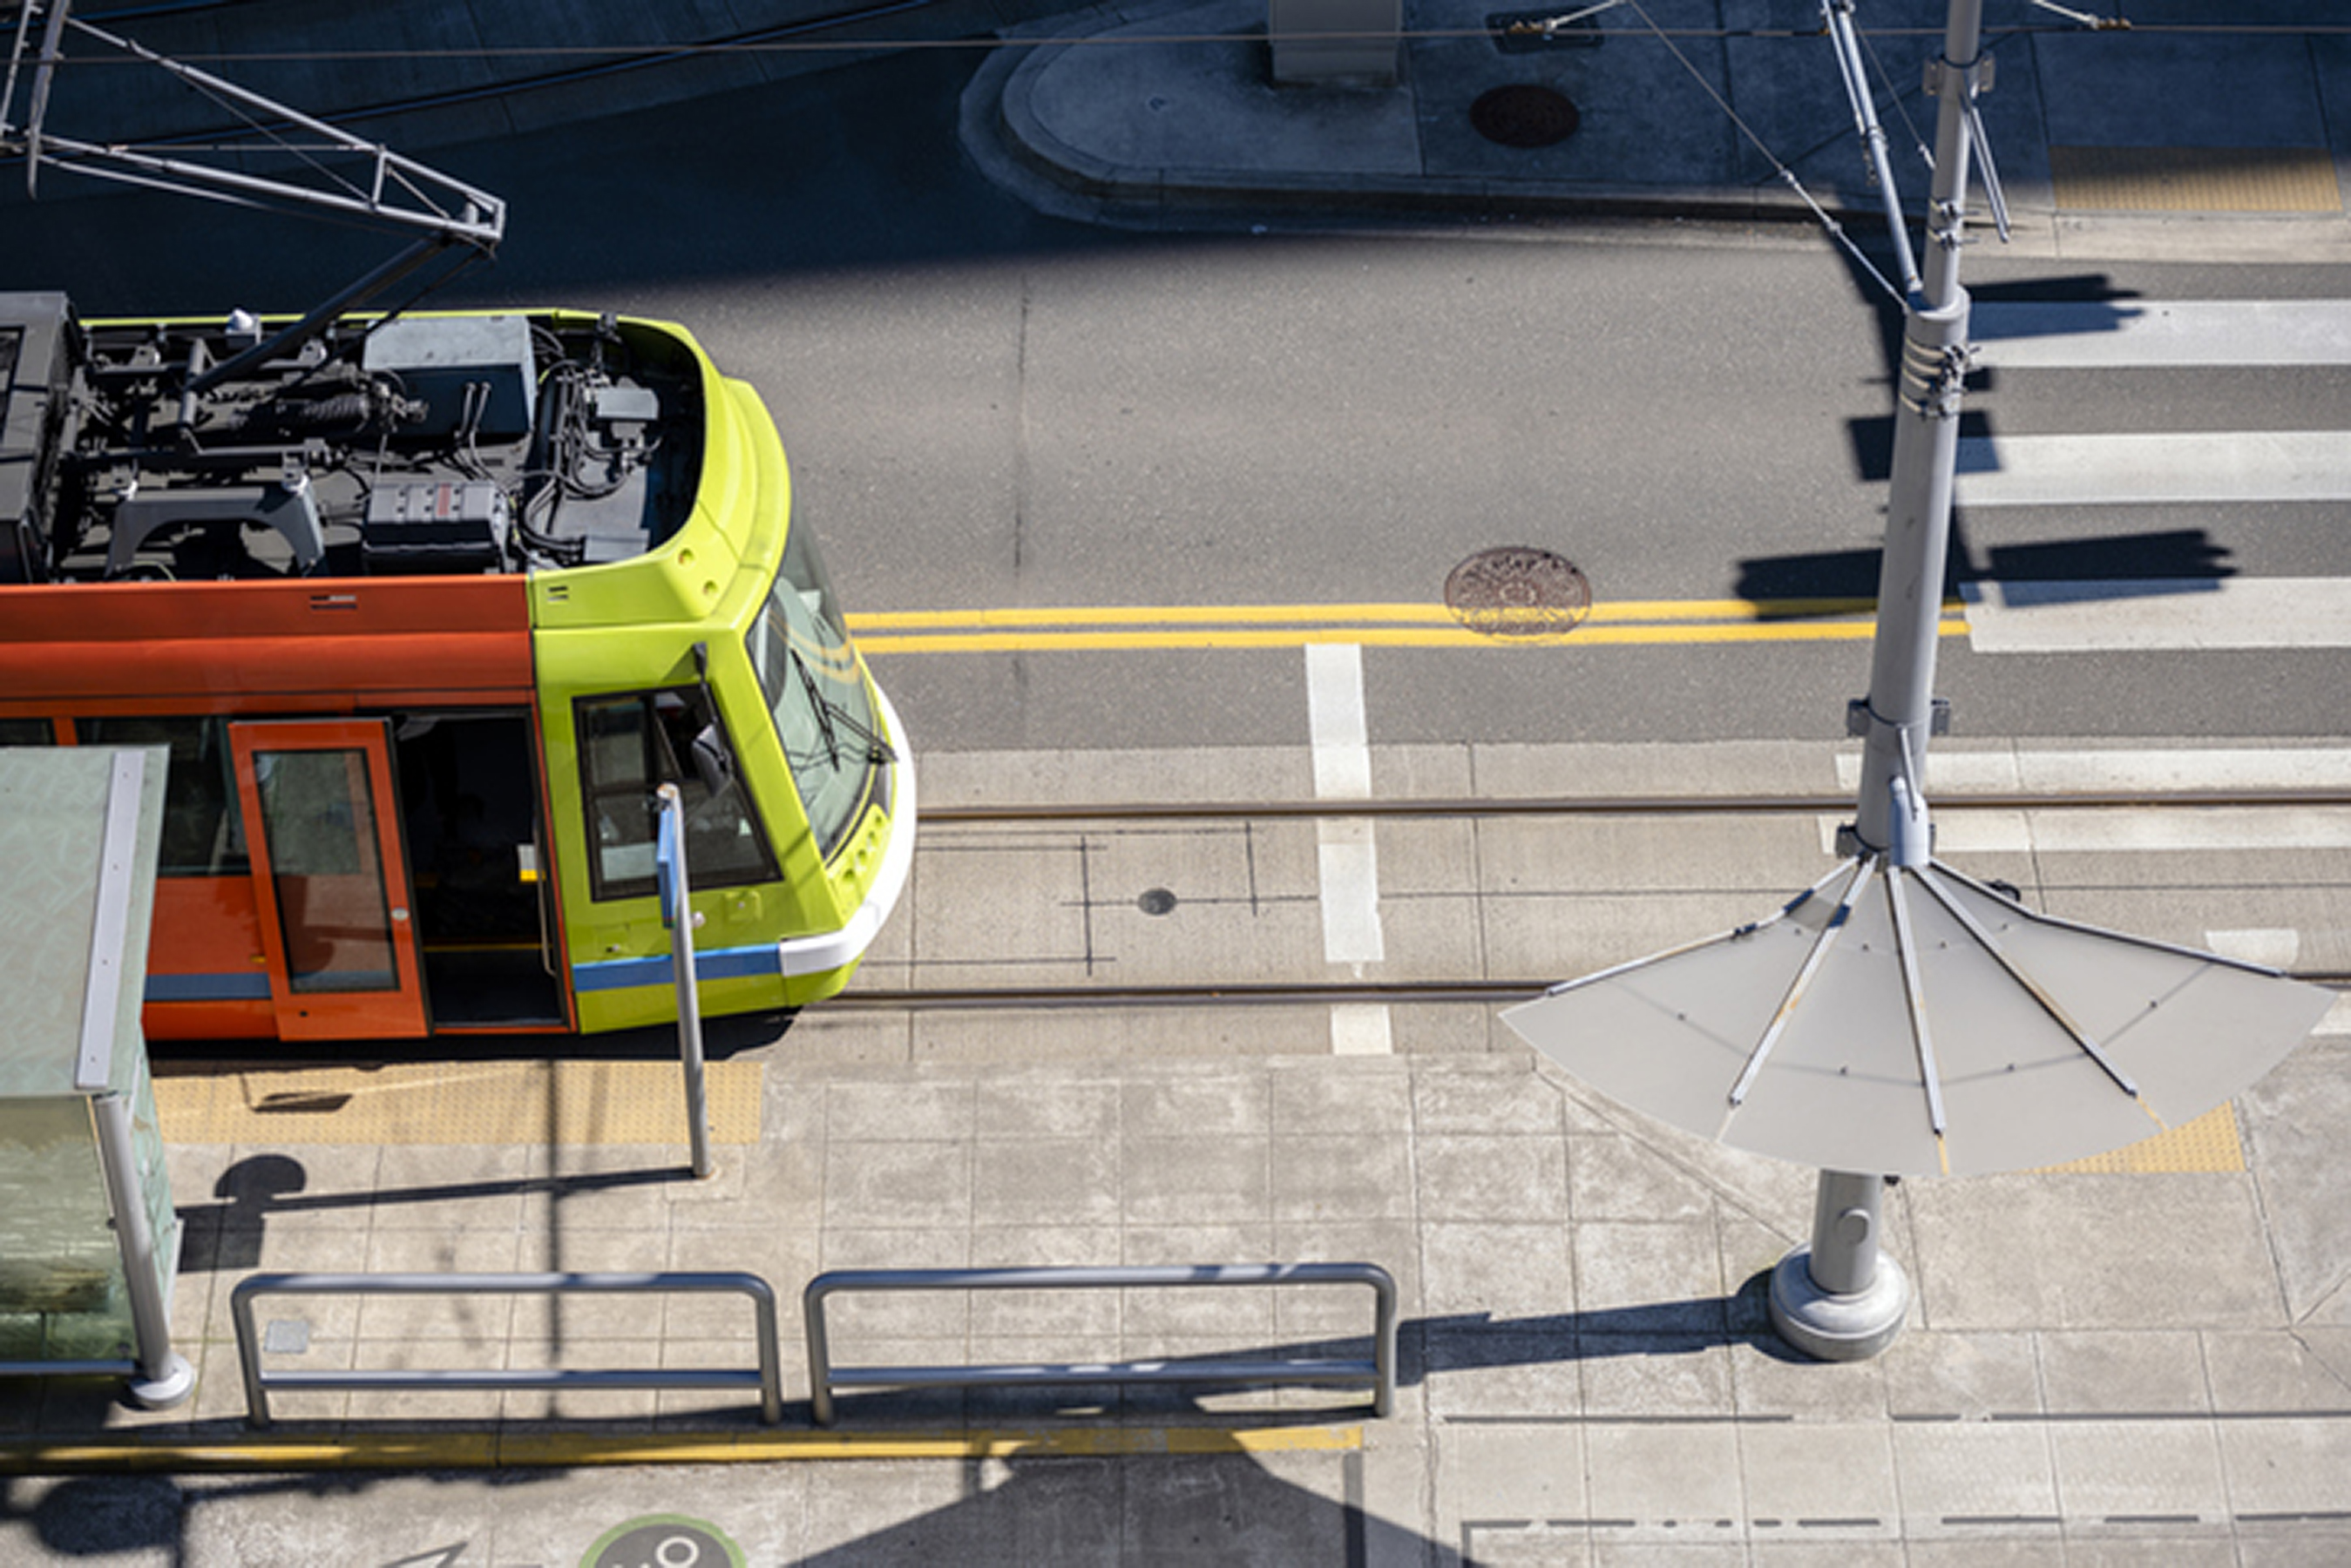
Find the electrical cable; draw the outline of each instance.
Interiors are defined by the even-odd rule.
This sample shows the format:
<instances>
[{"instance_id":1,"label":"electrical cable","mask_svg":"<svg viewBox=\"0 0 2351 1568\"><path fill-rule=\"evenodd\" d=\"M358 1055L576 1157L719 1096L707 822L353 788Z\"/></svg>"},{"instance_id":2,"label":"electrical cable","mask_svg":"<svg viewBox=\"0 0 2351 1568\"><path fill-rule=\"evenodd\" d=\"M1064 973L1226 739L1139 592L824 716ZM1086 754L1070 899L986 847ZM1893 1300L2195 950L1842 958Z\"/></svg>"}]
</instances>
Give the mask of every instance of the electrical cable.
<instances>
[{"instance_id":1,"label":"electrical cable","mask_svg":"<svg viewBox=\"0 0 2351 1568\"><path fill-rule=\"evenodd\" d=\"M1761 152L1780 177L1821 223L1825 232L1846 250L1854 260L1897 306L1907 305L1906 296L1886 278L1836 221L1813 199L1792 169L1781 161L1769 147L1678 47L1658 29L1639 0L1625 0L1632 9L1653 32L1746 139Z\"/></svg>"}]
</instances>

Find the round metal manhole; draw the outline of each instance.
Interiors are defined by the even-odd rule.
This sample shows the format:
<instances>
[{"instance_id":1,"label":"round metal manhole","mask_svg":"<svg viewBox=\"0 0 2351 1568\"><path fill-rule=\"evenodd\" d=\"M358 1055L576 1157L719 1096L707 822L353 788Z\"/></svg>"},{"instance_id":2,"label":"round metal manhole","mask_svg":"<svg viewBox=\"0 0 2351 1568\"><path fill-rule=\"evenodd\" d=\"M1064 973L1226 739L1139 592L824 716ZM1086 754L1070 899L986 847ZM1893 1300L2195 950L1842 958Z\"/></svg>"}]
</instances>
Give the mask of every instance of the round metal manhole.
<instances>
[{"instance_id":1,"label":"round metal manhole","mask_svg":"<svg viewBox=\"0 0 2351 1568\"><path fill-rule=\"evenodd\" d=\"M1167 915L1176 908L1179 900L1172 891L1164 888L1153 888L1141 894L1135 902L1144 915L1156 917Z\"/></svg>"},{"instance_id":2,"label":"round metal manhole","mask_svg":"<svg viewBox=\"0 0 2351 1568\"><path fill-rule=\"evenodd\" d=\"M1582 572L1563 557L1538 548L1519 546L1489 549L1465 560L1449 574L1444 589L1447 607L1466 628L1483 636L1509 638L1540 637L1569 632L1588 615L1593 602L1590 584Z\"/></svg>"},{"instance_id":3,"label":"round metal manhole","mask_svg":"<svg viewBox=\"0 0 2351 1568\"><path fill-rule=\"evenodd\" d=\"M1473 128L1489 140L1506 147L1531 150L1555 145L1575 133L1580 124L1580 110L1570 99L1552 88L1534 84L1520 83L1494 88L1476 99L1468 112Z\"/></svg>"}]
</instances>

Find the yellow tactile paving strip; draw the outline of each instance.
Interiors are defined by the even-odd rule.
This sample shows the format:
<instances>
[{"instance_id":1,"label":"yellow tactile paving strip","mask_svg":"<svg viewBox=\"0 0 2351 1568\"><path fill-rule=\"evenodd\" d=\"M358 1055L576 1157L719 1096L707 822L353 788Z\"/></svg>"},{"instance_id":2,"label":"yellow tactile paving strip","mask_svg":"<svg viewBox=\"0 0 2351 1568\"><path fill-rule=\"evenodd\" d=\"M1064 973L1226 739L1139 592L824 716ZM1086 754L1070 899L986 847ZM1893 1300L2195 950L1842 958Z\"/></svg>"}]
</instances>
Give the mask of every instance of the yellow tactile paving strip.
<instances>
[{"instance_id":1,"label":"yellow tactile paving strip","mask_svg":"<svg viewBox=\"0 0 2351 1568\"><path fill-rule=\"evenodd\" d=\"M687 1143L683 1067L676 1062L598 1061L413 1063L157 1076L153 1087L164 1139L186 1144L232 1144L590 1146ZM740 1146L758 1141L763 1070L760 1064L713 1062L705 1070L712 1141Z\"/></svg>"},{"instance_id":2,"label":"yellow tactile paving strip","mask_svg":"<svg viewBox=\"0 0 2351 1568\"><path fill-rule=\"evenodd\" d=\"M2076 1174L2137 1174L2239 1173L2246 1169L2233 1105L2224 1105L2194 1120L2124 1148L2051 1168L2054 1172Z\"/></svg>"},{"instance_id":3,"label":"yellow tactile paving strip","mask_svg":"<svg viewBox=\"0 0 2351 1568\"><path fill-rule=\"evenodd\" d=\"M2054 202L2061 211L2340 213L2345 207L2333 157L2325 148L2164 148L2052 146L2050 153Z\"/></svg>"},{"instance_id":4,"label":"yellow tactile paving strip","mask_svg":"<svg viewBox=\"0 0 2351 1568\"><path fill-rule=\"evenodd\" d=\"M857 1434L775 1429L729 1435L507 1431L361 1435L324 1441L274 1438L214 1443L129 1436L64 1441L0 1442L0 1475L71 1472L268 1472L610 1466L862 1459L1072 1458L1357 1451L1364 1446L1364 1428L1363 1426L1093 1428Z\"/></svg>"}]
</instances>

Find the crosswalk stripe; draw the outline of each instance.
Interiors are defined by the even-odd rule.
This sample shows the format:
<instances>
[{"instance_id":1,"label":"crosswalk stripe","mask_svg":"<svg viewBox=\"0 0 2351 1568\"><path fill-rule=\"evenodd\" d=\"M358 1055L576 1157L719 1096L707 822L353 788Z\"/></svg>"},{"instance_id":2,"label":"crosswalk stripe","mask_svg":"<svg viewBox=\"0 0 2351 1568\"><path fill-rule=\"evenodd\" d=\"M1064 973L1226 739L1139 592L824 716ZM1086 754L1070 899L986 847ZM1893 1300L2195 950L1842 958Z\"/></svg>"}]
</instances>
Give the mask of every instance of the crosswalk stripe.
<instances>
[{"instance_id":1,"label":"crosswalk stripe","mask_svg":"<svg viewBox=\"0 0 2351 1568\"><path fill-rule=\"evenodd\" d=\"M2296 431L1970 437L1959 441L1958 500L1965 507L2199 503L2333 502L2351 499L2351 431Z\"/></svg>"},{"instance_id":2,"label":"crosswalk stripe","mask_svg":"<svg viewBox=\"0 0 2351 1568\"><path fill-rule=\"evenodd\" d=\"M1980 302L1970 316L1977 364L1995 369L2351 365L2351 300L2320 300L2158 302L2127 300Z\"/></svg>"},{"instance_id":3,"label":"crosswalk stripe","mask_svg":"<svg viewBox=\"0 0 2351 1568\"><path fill-rule=\"evenodd\" d=\"M1995 654L2075 652L2097 650L2308 649L2351 647L2351 578L2231 578L1967 583L1962 587L1971 650Z\"/></svg>"}]
</instances>

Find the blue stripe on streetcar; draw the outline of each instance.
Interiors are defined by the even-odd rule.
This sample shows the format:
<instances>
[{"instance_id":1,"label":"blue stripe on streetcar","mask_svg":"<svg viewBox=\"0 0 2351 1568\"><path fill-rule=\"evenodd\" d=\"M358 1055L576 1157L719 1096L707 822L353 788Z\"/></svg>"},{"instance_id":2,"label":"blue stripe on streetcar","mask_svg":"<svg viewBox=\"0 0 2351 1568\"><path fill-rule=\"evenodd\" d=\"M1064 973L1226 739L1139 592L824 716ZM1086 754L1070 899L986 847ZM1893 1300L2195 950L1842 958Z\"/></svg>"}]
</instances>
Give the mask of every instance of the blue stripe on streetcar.
<instances>
[{"instance_id":1,"label":"blue stripe on streetcar","mask_svg":"<svg viewBox=\"0 0 2351 1568\"><path fill-rule=\"evenodd\" d=\"M673 960L667 956L653 958L634 958L575 964L572 971L575 992L588 992L673 983ZM781 972L780 955L775 943L758 946L696 952L695 971L698 981L778 975Z\"/></svg>"},{"instance_id":2,"label":"blue stripe on streetcar","mask_svg":"<svg viewBox=\"0 0 2351 1568\"><path fill-rule=\"evenodd\" d=\"M145 982L144 1000L149 1002L208 1002L239 1000L266 1000L270 994L267 973L214 973L149 974Z\"/></svg>"}]
</instances>

